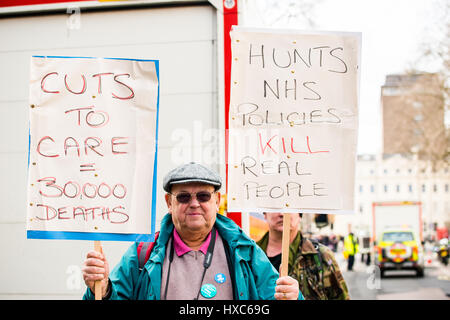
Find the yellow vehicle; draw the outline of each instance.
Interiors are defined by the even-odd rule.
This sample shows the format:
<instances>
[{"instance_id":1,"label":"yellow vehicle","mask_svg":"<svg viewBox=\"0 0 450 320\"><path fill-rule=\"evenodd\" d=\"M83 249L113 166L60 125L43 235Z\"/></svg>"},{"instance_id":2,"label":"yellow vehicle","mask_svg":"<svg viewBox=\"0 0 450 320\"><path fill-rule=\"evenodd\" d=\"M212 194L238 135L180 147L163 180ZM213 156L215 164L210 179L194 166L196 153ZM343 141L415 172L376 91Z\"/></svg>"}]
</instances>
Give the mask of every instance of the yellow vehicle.
<instances>
[{"instance_id":1,"label":"yellow vehicle","mask_svg":"<svg viewBox=\"0 0 450 320\"><path fill-rule=\"evenodd\" d=\"M376 246L376 259L375 261L380 269L382 278L386 270L415 270L418 277L423 277L424 273L424 266L422 250L420 241L417 240L414 234L413 230L387 230L382 233L379 241Z\"/></svg>"},{"instance_id":2,"label":"yellow vehicle","mask_svg":"<svg viewBox=\"0 0 450 320\"><path fill-rule=\"evenodd\" d=\"M422 206L421 202L405 201L398 202L372 202L373 216L372 234L373 238L375 263L380 269L382 277L386 270L395 270L404 269L415 270L418 277L422 277L424 273L423 242L423 233Z\"/></svg>"}]
</instances>

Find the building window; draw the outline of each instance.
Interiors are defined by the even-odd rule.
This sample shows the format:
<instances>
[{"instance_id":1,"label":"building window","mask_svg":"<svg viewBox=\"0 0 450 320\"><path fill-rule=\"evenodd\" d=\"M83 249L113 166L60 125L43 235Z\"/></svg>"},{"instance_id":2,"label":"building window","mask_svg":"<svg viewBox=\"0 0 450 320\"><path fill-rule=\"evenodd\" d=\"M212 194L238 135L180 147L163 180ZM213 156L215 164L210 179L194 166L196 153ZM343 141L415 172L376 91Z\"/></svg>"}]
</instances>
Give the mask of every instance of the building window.
<instances>
[{"instance_id":1,"label":"building window","mask_svg":"<svg viewBox=\"0 0 450 320\"><path fill-rule=\"evenodd\" d=\"M370 192L373 193L374 193L374 185L370 185ZM447 186L448 188L448 185Z\"/></svg>"},{"instance_id":2,"label":"building window","mask_svg":"<svg viewBox=\"0 0 450 320\"><path fill-rule=\"evenodd\" d=\"M413 191L411 183L410 185L409 183L408 188L409 192L412 193Z\"/></svg>"},{"instance_id":3,"label":"building window","mask_svg":"<svg viewBox=\"0 0 450 320\"><path fill-rule=\"evenodd\" d=\"M363 191L363 186L361 185L359 185L359 192L362 193Z\"/></svg>"},{"instance_id":4,"label":"building window","mask_svg":"<svg viewBox=\"0 0 450 320\"><path fill-rule=\"evenodd\" d=\"M387 169L385 169L383 170L384 174L387 174L388 173Z\"/></svg>"},{"instance_id":5,"label":"building window","mask_svg":"<svg viewBox=\"0 0 450 320\"><path fill-rule=\"evenodd\" d=\"M400 185L396 185L396 192L399 193L400 191Z\"/></svg>"},{"instance_id":6,"label":"building window","mask_svg":"<svg viewBox=\"0 0 450 320\"><path fill-rule=\"evenodd\" d=\"M449 190L449 185L447 184L445 184L445 192L447 193Z\"/></svg>"},{"instance_id":7,"label":"building window","mask_svg":"<svg viewBox=\"0 0 450 320\"><path fill-rule=\"evenodd\" d=\"M425 192L426 191L426 187L425 184L422 184L422 192Z\"/></svg>"},{"instance_id":8,"label":"building window","mask_svg":"<svg viewBox=\"0 0 450 320\"><path fill-rule=\"evenodd\" d=\"M386 185L384 185L384 192L387 193L388 191L388 186Z\"/></svg>"},{"instance_id":9,"label":"building window","mask_svg":"<svg viewBox=\"0 0 450 320\"><path fill-rule=\"evenodd\" d=\"M433 192L435 192L436 194L437 190L437 186L435 183L433 186Z\"/></svg>"}]
</instances>

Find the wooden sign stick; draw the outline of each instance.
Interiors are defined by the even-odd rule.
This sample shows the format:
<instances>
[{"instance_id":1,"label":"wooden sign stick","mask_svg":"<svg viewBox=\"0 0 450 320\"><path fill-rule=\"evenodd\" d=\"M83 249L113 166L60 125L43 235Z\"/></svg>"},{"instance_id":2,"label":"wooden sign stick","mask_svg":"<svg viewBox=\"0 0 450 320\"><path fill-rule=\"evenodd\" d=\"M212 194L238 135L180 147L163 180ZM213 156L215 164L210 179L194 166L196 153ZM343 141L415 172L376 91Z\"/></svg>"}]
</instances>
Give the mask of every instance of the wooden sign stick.
<instances>
[{"instance_id":1,"label":"wooden sign stick","mask_svg":"<svg viewBox=\"0 0 450 320\"><path fill-rule=\"evenodd\" d=\"M290 223L291 215L290 213L287 213L283 214L283 224L282 245L282 258L280 274L281 277L289 275L288 274L289 250L290 240Z\"/></svg>"},{"instance_id":2,"label":"wooden sign stick","mask_svg":"<svg viewBox=\"0 0 450 320\"><path fill-rule=\"evenodd\" d=\"M95 300L102 300L102 289L101 280L95 281L94 288ZM101 243L100 241L94 241L94 249L95 251L100 253L102 252Z\"/></svg>"}]
</instances>

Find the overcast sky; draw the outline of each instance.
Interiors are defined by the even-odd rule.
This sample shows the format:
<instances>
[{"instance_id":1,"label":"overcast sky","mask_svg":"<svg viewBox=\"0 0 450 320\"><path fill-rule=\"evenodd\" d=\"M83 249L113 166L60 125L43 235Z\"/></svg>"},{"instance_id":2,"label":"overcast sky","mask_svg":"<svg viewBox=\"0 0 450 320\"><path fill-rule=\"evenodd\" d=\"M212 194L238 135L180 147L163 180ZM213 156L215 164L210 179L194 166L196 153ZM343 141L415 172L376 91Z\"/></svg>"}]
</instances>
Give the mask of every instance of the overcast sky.
<instances>
[{"instance_id":1,"label":"overcast sky","mask_svg":"<svg viewBox=\"0 0 450 320\"><path fill-rule=\"evenodd\" d=\"M244 0L245 14L244 22L246 26L265 27L297 28L304 30L343 31L362 32L362 46L360 100L360 118L358 154L374 154L381 151L381 132L380 91L387 74L403 73L418 58L421 44L434 33L437 19L436 4L441 0L331 0L307 1L300 7L291 6L287 11L289 0ZM313 27L305 18L295 19L291 17L305 9L305 14L313 23ZM290 12L292 16L280 16L280 12ZM312 9L308 9L308 3L314 3ZM429 66L427 71L434 71L433 66Z\"/></svg>"}]
</instances>

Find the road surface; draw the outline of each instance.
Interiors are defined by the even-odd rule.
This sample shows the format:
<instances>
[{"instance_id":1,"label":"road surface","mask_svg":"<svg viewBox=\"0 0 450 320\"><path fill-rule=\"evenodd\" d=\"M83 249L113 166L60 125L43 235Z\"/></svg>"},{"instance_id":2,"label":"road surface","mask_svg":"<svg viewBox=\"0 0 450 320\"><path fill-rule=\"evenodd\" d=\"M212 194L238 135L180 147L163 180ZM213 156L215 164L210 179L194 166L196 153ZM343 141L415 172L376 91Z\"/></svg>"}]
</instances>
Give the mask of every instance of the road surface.
<instances>
[{"instance_id":1,"label":"road surface","mask_svg":"<svg viewBox=\"0 0 450 320\"><path fill-rule=\"evenodd\" d=\"M423 278L417 278L414 271L386 271L385 277L381 278L374 265L368 266L362 262L359 254L355 258L355 263L353 271L347 271L347 262L340 253L336 253L336 257L348 287L351 299L356 300L450 300L450 266L445 266L432 256L428 257L425 270L425 274Z\"/></svg>"}]
</instances>

